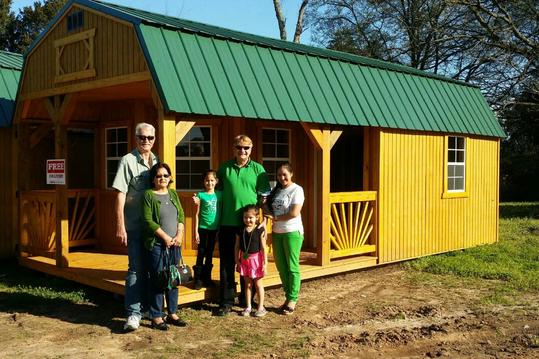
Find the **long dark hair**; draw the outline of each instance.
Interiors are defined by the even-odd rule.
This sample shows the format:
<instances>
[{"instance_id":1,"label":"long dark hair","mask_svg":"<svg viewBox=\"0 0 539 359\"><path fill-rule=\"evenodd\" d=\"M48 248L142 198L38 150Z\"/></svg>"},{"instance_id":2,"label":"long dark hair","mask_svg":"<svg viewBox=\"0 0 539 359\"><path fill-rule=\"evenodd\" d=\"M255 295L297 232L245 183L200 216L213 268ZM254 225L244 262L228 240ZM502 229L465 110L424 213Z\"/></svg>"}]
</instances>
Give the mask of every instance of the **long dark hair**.
<instances>
[{"instance_id":1,"label":"long dark hair","mask_svg":"<svg viewBox=\"0 0 539 359\"><path fill-rule=\"evenodd\" d=\"M275 198L276 193L281 189L282 189L282 184L277 180L276 186L273 188L267 198L267 206L271 212L273 202ZM284 162L280 164L276 167L276 171L277 173L279 169L284 168L292 174L293 174L293 169L290 163L291 162Z\"/></svg>"},{"instance_id":2,"label":"long dark hair","mask_svg":"<svg viewBox=\"0 0 539 359\"><path fill-rule=\"evenodd\" d=\"M170 169L169 165L163 162L159 162L153 166L150 170L150 174L149 178L151 189L155 188L154 180L156 176L159 169L162 168L166 169L167 173L171 176L171 169ZM170 177L169 184L167 185L169 185L173 182L172 177Z\"/></svg>"},{"instance_id":3,"label":"long dark hair","mask_svg":"<svg viewBox=\"0 0 539 359\"><path fill-rule=\"evenodd\" d=\"M217 179L218 178L217 175L217 171L213 169L209 169L205 171L202 176L203 181L205 180L207 176L211 174L212 175Z\"/></svg>"}]
</instances>

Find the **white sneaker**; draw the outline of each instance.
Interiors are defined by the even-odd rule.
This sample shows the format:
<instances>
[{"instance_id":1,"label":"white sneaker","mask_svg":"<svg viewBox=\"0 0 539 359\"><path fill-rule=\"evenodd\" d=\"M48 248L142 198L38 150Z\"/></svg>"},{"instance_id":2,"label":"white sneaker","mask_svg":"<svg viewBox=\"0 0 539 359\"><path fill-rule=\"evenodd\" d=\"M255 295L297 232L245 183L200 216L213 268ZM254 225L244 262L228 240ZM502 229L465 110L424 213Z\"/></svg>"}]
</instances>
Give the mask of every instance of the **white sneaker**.
<instances>
[{"instance_id":1,"label":"white sneaker","mask_svg":"<svg viewBox=\"0 0 539 359\"><path fill-rule=\"evenodd\" d=\"M126 331L134 331L138 329L140 325L140 318L134 315L130 315L127 319L124 325L123 329Z\"/></svg>"}]
</instances>

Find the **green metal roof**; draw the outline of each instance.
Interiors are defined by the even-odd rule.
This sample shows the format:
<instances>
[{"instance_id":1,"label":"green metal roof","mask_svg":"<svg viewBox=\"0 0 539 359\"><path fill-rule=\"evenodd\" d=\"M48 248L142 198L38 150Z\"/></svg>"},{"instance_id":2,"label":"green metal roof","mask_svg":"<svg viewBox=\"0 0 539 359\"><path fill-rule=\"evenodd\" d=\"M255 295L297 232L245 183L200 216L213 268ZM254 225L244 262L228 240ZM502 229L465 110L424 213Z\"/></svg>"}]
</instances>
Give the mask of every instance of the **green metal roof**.
<instances>
[{"instance_id":1,"label":"green metal roof","mask_svg":"<svg viewBox=\"0 0 539 359\"><path fill-rule=\"evenodd\" d=\"M339 52L249 34L93 0L72 0L66 4L65 10L76 3L132 23L136 30L164 106L166 110L179 113L242 117L256 119L298 121L342 125L352 125L471 134L501 137L506 136L478 88L465 83L404 66Z\"/></svg>"},{"instance_id":2,"label":"green metal roof","mask_svg":"<svg viewBox=\"0 0 539 359\"><path fill-rule=\"evenodd\" d=\"M177 112L278 120L298 121L344 125L354 125L497 136L505 136L478 88L386 68L362 65L346 61L241 42L144 24L139 24L139 31L151 67L157 80L163 102L167 110Z\"/></svg>"},{"instance_id":3,"label":"green metal roof","mask_svg":"<svg viewBox=\"0 0 539 359\"><path fill-rule=\"evenodd\" d=\"M17 92L23 61L22 55L1 51L0 52L0 127L10 127L12 123L13 113L15 106L15 100Z\"/></svg>"}]
</instances>

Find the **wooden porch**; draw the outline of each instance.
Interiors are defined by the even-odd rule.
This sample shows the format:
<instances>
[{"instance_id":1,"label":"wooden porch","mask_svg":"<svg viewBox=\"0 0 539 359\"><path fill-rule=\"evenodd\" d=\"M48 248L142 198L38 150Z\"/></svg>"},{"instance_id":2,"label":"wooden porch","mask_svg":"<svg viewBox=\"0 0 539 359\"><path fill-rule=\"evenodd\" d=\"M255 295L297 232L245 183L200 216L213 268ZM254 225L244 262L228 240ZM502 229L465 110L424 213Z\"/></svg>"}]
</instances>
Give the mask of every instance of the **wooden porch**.
<instances>
[{"instance_id":1,"label":"wooden porch","mask_svg":"<svg viewBox=\"0 0 539 359\"><path fill-rule=\"evenodd\" d=\"M105 221L99 221L98 208L103 194L96 190L67 190L68 201L66 243L62 243L56 235L56 201L54 191L30 191L21 193L20 202L21 223L20 264L29 268L115 293L123 295L128 259L124 248L119 251L107 251L106 238L113 238L113 234L103 235L108 232L100 228ZM304 247L300 258L302 279L310 279L370 267L377 265L376 218L376 206L377 192L351 192L331 193L329 197L329 219L326 230L327 250L321 251L320 246L311 249ZM180 303L184 304L218 298L218 290L196 290L186 287L180 287ZM196 249L192 240L194 228L192 221L188 220L184 256L186 263L192 266L196 260ZM276 286L281 284L280 279L270 251L269 273L265 280L265 286ZM219 258L214 258L213 279L219 281ZM187 205L185 209L189 219L192 215L192 207ZM179 194L184 204L190 202L183 192ZM271 237L271 223L268 228Z\"/></svg>"},{"instance_id":2,"label":"wooden porch","mask_svg":"<svg viewBox=\"0 0 539 359\"><path fill-rule=\"evenodd\" d=\"M25 267L45 273L118 294L123 295L127 264L127 256L118 254L108 254L89 252L73 252L69 255L69 267L57 267L55 259L43 256L19 257L19 263ZM377 257L371 256L364 256L332 261L329 265L321 266L315 264L316 253L302 252L301 257L301 274L302 280L316 278L373 266L377 265ZM218 298L218 287L212 290L205 289L195 290L185 286L180 286L179 305ZM271 254L269 258L270 262L268 268L269 272L264 281L266 287L274 287L281 284L280 279ZM214 267L212 277L218 284L219 276L219 259L215 257L213 261ZM191 266L196 262L196 256L184 256L185 262Z\"/></svg>"}]
</instances>

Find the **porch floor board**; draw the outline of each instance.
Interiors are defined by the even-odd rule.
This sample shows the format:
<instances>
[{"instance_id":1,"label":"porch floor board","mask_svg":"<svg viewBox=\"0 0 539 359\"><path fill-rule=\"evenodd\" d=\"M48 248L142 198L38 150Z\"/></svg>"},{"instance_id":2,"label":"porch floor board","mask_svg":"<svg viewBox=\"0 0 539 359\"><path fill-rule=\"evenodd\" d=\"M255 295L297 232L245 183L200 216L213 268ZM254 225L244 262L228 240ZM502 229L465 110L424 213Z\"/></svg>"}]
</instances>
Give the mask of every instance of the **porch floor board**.
<instances>
[{"instance_id":1,"label":"porch floor board","mask_svg":"<svg viewBox=\"0 0 539 359\"><path fill-rule=\"evenodd\" d=\"M124 283L128 261L126 255L97 253L91 252L74 252L69 254L69 268L57 268L54 259L42 256L22 257L18 258L20 264L31 269L122 295L124 294ZM314 265L314 253L302 252L300 260L302 280L316 278L350 271L375 266L377 262L377 257L369 256L362 256L345 259L335 260L324 266ZM179 304L185 304L218 298L218 287L214 289L205 289L195 290L185 286L180 286ZM265 287L273 287L282 285L274 262L270 254L269 258L268 273L264 280ZM219 275L219 259L214 257L212 277L218 285ZM184 261L192 267L196 260L196 256L184 256Z\"/></svg>"}]
</instances>

